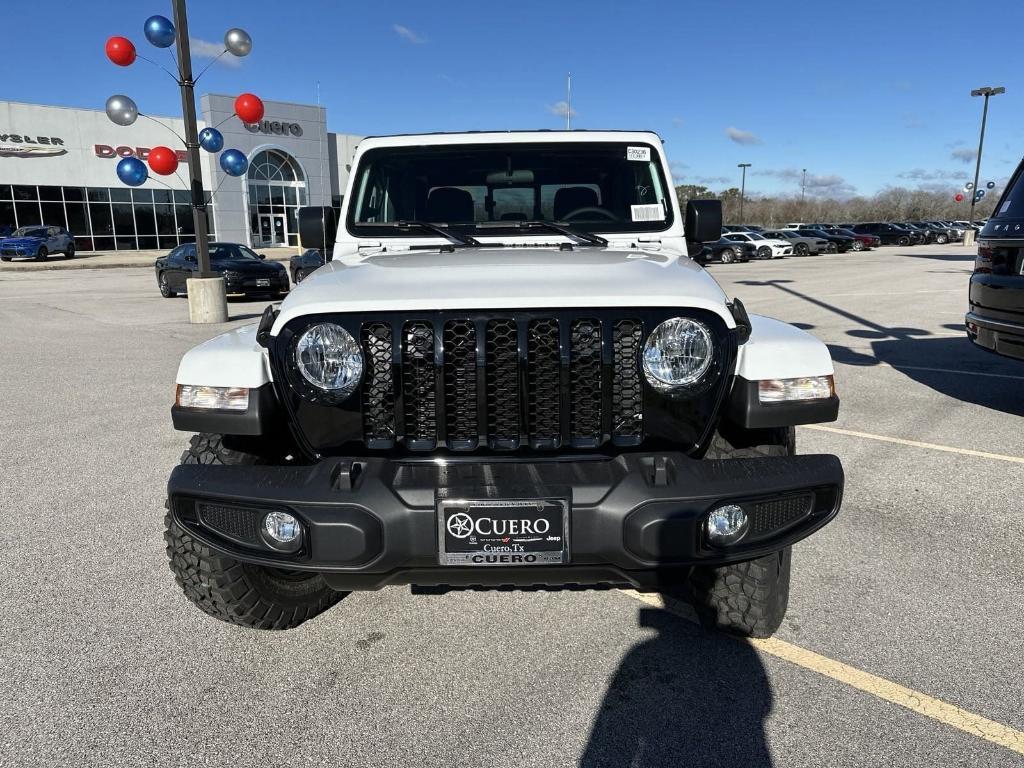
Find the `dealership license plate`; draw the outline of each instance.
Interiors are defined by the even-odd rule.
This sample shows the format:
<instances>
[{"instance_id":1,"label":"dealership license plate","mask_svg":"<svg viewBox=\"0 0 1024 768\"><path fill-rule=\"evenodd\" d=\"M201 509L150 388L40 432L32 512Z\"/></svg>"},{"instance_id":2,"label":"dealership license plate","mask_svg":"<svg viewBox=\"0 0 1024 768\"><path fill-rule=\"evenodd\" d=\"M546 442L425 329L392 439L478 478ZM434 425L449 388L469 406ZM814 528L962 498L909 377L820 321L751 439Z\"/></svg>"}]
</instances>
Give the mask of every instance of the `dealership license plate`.
<instances>
[{"instance_id":1,"label":"dealership license plate","mask_svg":"<svg viewBox=\"0 0 1024 768\"><path fill-rule=\"evenodd\" d=\"M437 505L439 529L439 561L441 565L491 566L547 565L568 563L569 502L563 498L518 499L506 500L477 500L460 498L440 500Z\"/></svg>"},{"instance_id":2,"label":"dealership license plate","mask_svg":"<svg viewBox=\"0 0 1024 768\"><path fill-rule=\"evenodd\" d=\"M259 287L269 287L270 283L270 279L257 279L255 284Z\"/></svg>"}]
</instances>

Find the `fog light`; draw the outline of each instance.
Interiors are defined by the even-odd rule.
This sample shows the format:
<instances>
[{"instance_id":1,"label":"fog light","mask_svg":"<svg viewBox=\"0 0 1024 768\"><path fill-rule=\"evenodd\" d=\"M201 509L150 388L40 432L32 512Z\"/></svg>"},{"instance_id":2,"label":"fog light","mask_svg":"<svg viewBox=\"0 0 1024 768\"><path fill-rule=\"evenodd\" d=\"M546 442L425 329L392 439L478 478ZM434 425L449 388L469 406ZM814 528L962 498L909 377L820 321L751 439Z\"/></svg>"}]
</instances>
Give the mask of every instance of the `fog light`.
<instances>
[{"instance_id":1,"label":"fog light","mask_svg":"<svg viewBox=\"0 0 1024 768\"><path fill-rule=\"evenodd\" d=\"M271 543L290 547L297 544L302 532L301 526L297 519L288 513L277 511L270 511L264 518L263 524L264 530Z\"/></svg>"},{"instance_id":2,"label":"fog light","mask_svg":"<svg viewBox=\"0 0 1024 768\"><path fill-rule=\"evenodd\" d=\"M748 518L742 507L734 504L728 504L714 509L709 513L706 524L709 543L716 546L730 545L739 541L748 529Z\"/></svg>"}]
</instances>

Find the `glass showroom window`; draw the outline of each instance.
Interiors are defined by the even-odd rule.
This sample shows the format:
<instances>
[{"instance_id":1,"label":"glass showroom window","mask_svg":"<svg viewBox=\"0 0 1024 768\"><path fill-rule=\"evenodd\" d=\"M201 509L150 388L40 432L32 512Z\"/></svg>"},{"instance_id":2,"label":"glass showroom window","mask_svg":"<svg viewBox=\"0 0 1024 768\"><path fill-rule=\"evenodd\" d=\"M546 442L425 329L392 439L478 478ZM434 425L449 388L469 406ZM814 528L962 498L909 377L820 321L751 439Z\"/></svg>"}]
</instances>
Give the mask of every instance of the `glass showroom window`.
<instances>
[{"instance_id":1,"label":"glass showroom window","mask_svg":"<svg viewBox=\"0 0 1024 768\"><path fill-rule=\"evenodd\" d=\"M248 173L249 219L252 245L298 245L296 216L298 207L306 204L306 181L301 168L296 160L285 153L277 150L269 149L257 153L250 162Z\"/></svg>"},{"instance_id":2,"label":"glass showroom window","mask_svg":"<svg viewBox=\"0 0 1024 768\"><path fill-rule=\"evenodd\" d=\"M80 251L172 249L181 243L194 241L195 235L189 192L182 190L155 190L99 187L73 187L14 185L0 184L0 236L21 226L38 225L66 227L75 237L76 249ZM207 193L207 218L210 234L214 235L211 198Z\"/></svg>"}]
</instances>

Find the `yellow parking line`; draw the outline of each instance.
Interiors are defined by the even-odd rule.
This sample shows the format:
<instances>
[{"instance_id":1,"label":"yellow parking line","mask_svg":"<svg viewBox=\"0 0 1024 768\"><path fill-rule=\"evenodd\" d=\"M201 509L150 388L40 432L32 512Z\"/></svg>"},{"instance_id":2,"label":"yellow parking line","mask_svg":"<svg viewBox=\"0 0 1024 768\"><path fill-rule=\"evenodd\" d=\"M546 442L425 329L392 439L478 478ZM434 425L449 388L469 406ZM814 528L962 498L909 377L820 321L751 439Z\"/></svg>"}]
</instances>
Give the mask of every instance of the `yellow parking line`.
<instances>
[{"instance_id":1,"label":"yellow parking line","mask_svg":"<svg viewBox=\"0 0 1024 768\"><path fill-rule=\"evenodd\" d=\"M973 450L898 438L878 435L843 429L816 424L802 425L801 428L822 431L849 436L857 437L908 446L978 457L1015 463L1024 464L1024 457L1020 457Z\"/></svg>"},{"instance_id":2,"label":"yellow parking line","mask_svg":"<svg viewBox=\"0 0 1024 768\"><path fill-rule=\"evenodd\" d=\"M760 639L733 638L740 642L748 643L757 650L784 660L858 690L907 709L1024 756L1024 733L938 699L776 638ZM693 617L670 603L666 604L660 595L620 589L623 594L658 608L663 608L684 619L693 621Z\"/></svg>"}]
</instances>

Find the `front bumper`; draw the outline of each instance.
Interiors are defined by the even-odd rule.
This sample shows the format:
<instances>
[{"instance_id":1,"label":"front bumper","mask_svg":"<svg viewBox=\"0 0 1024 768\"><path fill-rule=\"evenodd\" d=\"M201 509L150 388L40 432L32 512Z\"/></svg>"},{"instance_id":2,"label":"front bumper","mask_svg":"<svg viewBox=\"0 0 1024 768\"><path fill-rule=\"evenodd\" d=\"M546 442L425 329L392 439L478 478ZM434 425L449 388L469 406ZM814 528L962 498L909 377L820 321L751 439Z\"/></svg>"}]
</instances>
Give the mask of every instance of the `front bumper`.
<instances>
[{"instance_id":1,"label":"front bumper","mask_svg":"<svg viewBox=\"0 0 1024 768\"><path fill-rule=\"evenodd\" d=\"M181 465L172 472L168 488L171 511L180 526L214 549L250 564L322 573L335 589L376 589L393 583L432 586L518 586L613 585L652 588L678 579L681 569L754 559L799 541L825 525L838 513L845 479L840 461L832 455L697 461L679 453L637 453L608 457L577 457L530 461L497 459L393 461L381 458L331 459L309 466L233 466ZM455 495L465 498L536 498L556 496L569 500L567 565L445 566L439 565L437 501ZM709 510L724 503L742 503L750 519L750 530L738 543L727 548L712 548L705 539L704 522ZM273 509L286 510L303 522L304 546L295 554L279 553L263 543L259 533L264 514Z\"/></svg>"},{"instance_id":2,"label":"front bumper","mask_svg":"<svg viewBox=\"0 0 1024 768\"><path fill-rule=\"evenodd\" d=\"M969 339L977 346L1004 356L1024 360L1024 324L991 319L969 311L965 317L965 323Z\"/></svg>"}]
</instances>

